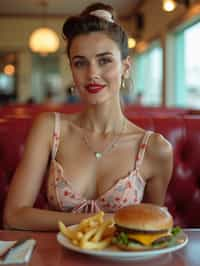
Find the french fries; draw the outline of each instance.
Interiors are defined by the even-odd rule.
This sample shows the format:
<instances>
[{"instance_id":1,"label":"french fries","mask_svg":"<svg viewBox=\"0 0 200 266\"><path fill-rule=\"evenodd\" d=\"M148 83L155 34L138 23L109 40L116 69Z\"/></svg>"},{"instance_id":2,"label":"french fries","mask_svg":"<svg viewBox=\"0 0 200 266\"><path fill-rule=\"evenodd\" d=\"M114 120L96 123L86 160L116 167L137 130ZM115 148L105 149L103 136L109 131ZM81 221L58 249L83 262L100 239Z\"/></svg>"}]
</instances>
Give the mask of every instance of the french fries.
<instances>
[{"instance_id":1,"label":"french fries","mask_svg":"<svg viewBox=\"0 0 200 266\"><path fill-rule=\"evenodd\" d=\"M74 228L66 227L64 223L61 221L58 222L59 229L62 234L66 237L75 245L81 248L86 249L100 250L105 248L109 246L111 243L115 230L114 224L112 219L108 220L104 220L104 212L100 212L83 220Z\"/></svg>"}]
</instances>

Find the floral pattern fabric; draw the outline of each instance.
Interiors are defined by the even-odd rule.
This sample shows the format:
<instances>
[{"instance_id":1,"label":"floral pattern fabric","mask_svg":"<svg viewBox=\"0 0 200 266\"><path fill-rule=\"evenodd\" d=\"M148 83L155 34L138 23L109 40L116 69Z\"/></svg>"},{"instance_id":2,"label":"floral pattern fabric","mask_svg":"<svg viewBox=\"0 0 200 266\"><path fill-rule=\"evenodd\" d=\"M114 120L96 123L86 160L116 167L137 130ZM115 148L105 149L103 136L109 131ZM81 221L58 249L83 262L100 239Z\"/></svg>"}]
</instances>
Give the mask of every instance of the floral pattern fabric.
<instances>
[{"instance_id":1,"label":"floral pattern fabric","mask_svg":"<svg viewBox=\"0 0 200 266\"><path fill-rule=\"evenodd\" d=\"M128 205L137 204L141 202L143 198L145 183L144 179L140 175L140 167L142 162L149 138L152 133L151 131L147 131L144 136L138 152L135 165L135 169L124 178L118 180L114 186L98 198L93 200L89 200L83 197L78 193L73 190L73 187L64 175L63 167L55 159L59 144L60 136L60 114L55 112L55 128L53 138L52 157L49 174L47 190L48 201L50 206L50 208L63 211L77 213L94 213L102 210L105 212L110 213L114 212L120 208Z\"/></svg>"}]
</instances>

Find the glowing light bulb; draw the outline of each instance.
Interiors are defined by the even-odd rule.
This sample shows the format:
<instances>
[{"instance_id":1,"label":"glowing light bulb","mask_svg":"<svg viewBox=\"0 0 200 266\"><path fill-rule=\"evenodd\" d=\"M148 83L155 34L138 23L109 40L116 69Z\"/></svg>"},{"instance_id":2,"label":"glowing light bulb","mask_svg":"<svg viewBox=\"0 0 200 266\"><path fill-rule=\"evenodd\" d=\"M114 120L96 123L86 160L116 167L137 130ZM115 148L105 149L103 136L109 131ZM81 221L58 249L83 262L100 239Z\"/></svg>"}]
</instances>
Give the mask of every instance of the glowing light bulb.
<instances>
[{"instance_id":1,"label":"glowing light bulb","mask_svg":"<svg viewBox=\"0 0 200 266\"><path fill-rule=\"evenodd\" d=\"M174 0L163 0L163 10L167 12L173 12L171 11L175 10L176 6L176 4Z\"/></svg>"},{"instance_id":2,"label":"glowing light bulb","mask_svg":"<svg viewBox=\"0 0 200 266\"><path fill-rule=\"evenodd\" d=\"M133 38L128 38L128 47L131 49L135 47L136 45L136 40Z\"/></svg>"},{"instance_id":3,"label":"glowing light bulb","mask_svg":"<svg viewBox=\"0 0 200 266\"><path fill-rule=\"evenodd\" d=\"M37 52L43 54L53 53L57 51L59 47L59 39L56 33L52 30L44 27L45 28L40 28L35 30L31 35L29 41L29 45L31 49L33 52Z\"/></svg>"},{"instance_id":4,"label":"glowing light bulb","mask_svg":"<svg viewBox=\"0 0 200 266\"><path fill-rule=\"evenodd\" d=\"M15 71L15 66L11 64L7 64L7 66L6 64L3 70L6 75L10 76L14 75Z\"/></svg>"}]
</instances>

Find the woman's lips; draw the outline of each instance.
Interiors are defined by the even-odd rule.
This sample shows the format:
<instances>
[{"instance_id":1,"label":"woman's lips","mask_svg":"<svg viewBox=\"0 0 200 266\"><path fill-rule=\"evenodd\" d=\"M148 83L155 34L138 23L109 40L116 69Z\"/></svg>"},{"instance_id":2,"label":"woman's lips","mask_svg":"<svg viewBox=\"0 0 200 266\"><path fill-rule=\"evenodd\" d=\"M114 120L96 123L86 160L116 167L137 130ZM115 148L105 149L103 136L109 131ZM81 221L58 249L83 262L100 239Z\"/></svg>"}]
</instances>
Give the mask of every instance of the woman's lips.
<instances>
[{"instance_id":1,"label":"woman's lips","mask_svg":"<svg viewBox=\"0 0 200 266\"><path fill-rule=\"evenodd\" d=\"M86 89L89 93L95 94L102 90L105 86L106 85L96 84L89 84L85 87Z\"/></svg>"}]
</instances>

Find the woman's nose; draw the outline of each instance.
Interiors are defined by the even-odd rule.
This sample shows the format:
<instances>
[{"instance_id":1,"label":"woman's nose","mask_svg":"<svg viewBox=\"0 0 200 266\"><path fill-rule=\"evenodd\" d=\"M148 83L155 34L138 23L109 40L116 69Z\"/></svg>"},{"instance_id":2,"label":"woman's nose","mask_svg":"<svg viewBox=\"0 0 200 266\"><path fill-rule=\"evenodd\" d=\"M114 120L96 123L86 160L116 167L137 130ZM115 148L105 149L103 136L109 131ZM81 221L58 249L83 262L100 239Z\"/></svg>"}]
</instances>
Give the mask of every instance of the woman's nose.
<instances>
[{"instance_id":1,"label":"woman's nose","mask_svg":"<svg viewBox=\"0 0 200 266\"><path fill-rule=\"evenodd\" d=\"M100 71L97 65L95 64L90 64L88 71L89 78L93 79L94 78L99 77L100 73Z\"/></svg>"}]
</instances>

